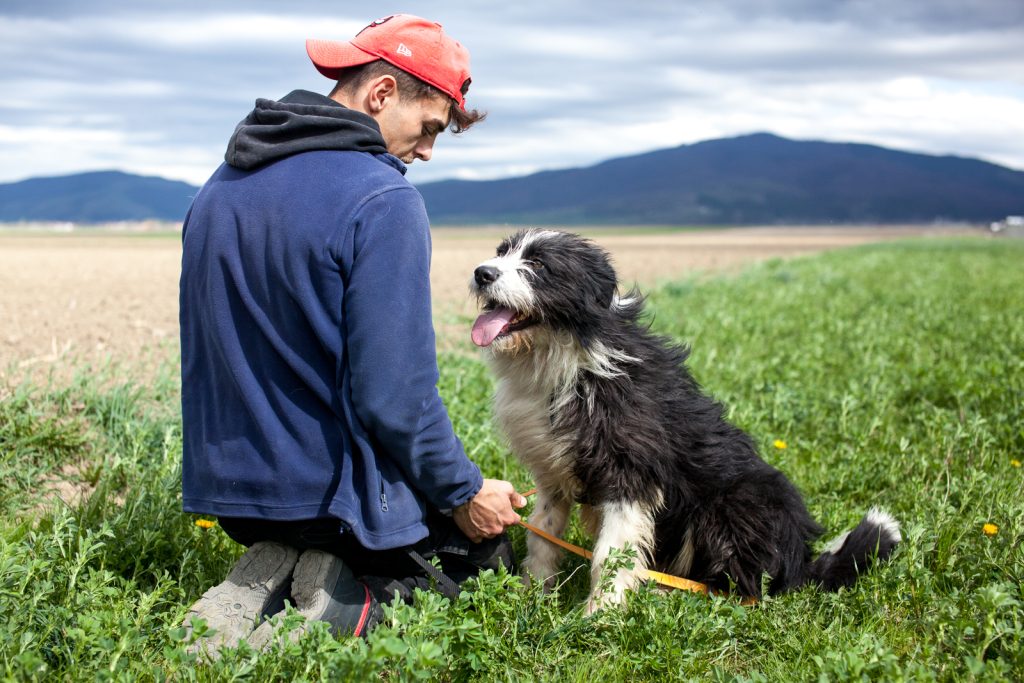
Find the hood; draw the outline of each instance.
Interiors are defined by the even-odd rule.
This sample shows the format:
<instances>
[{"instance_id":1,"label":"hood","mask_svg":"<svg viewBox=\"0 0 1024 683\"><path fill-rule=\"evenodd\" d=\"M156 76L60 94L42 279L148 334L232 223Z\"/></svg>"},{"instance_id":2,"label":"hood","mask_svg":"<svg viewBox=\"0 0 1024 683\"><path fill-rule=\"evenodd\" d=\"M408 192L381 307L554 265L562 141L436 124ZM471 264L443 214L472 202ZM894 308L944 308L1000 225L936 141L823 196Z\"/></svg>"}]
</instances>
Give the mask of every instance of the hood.
<instances>
[{"instance_id":1,"label":"hood","mask_svg":"<svg viewBox=\"0 0 1024 683\"><path fill-rule=\"evenodd\" d=\"M243 170L250 170L263 164L301 152L320 150L356 151L387 155L387 148L376 121L368 115L345 107L324 95L297 89L278 101L257 98L254 110L237 126L229 142L225 157L226 163Z\"/></svg>"}]
</instances>

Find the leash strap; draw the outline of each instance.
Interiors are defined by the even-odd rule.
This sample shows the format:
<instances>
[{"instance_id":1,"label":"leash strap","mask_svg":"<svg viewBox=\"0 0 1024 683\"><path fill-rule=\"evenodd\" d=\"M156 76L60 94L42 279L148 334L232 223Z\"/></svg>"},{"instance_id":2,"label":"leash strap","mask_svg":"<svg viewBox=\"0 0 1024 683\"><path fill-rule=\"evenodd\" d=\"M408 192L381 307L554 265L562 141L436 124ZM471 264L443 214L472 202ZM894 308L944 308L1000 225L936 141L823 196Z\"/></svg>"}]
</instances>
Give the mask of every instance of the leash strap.
<instances>
[{"instance_id":1,"label":"leash strap","mask_svg":"<svg viewBox=\"0 0 1024 683\"><path fill-rule=\"evenodd\" d=\"M704 584L680 577L652 570L643 570L643 575L648 579L669 587L701 593L709 593L708 587ZM519 521L518 524L544 539L588 560L592 559L592 552L563 540L526 522Z\"/></svg>"},{"instance_id":2,"label":"leash strap","mask_svg":"<svg viewBox=\"0 0 1024 683\"><path fill-rule=\"evenodd\" d=\"M709 588L704 584L680 577L651 570L644 570L643 575L648 579L669 587L705 594L709 592ZM563 540L526 522L520 520L518 524L544 539L588 560L592 558L592 552ZM537 492L535 488L521 494L524 498L532 495Z\"/></svg>"},{"instance_id":3,"label":"leash strap","mask_svg":"<svg viewBox=\"0 0 1024 683\"><path fill-rule=\"evenodd\" d=\"M407 550L408 556L432 578L436 581L439 592L452 600L458 599L460 591L458 585L449 577L411 548ZM682 590L705 594L711 592L707 585L698 582L653 570L646 569L641 573L646 579L654 581L660 585ZM581 547L570 543L520 519L519 525L549 542L586 559L591 560L593 556L592 552ZM741 603L745 606L756 604L756 598L744 598ZM525 498L532 496L537 492L535 488L520 494Z\"/></svg>"},{"instance_id":4,"label":"leash strap","mask_svg":"<svg viewBox=\"0 0 1024 683\"><path fill-rule=\"evenodd\" d=\"M518 524L544 539L569 551L586 559L592 559L592 553L584 548L577 546L555 536L535 526L520 520Z\"/></svg>"},{"instance_id":5,"label":"leash strap","mask_svg":"<svg viewBox=\"0 0 1024 683\"><path fill-rule=\"evenodd\" d=\"M408 556L432 578L436 581L438 590L445 596L452 600L457 599L460 593L458 585L449 577L428 561L416 551L410 548L407 551Z\"/></svg>"}]
</instances>

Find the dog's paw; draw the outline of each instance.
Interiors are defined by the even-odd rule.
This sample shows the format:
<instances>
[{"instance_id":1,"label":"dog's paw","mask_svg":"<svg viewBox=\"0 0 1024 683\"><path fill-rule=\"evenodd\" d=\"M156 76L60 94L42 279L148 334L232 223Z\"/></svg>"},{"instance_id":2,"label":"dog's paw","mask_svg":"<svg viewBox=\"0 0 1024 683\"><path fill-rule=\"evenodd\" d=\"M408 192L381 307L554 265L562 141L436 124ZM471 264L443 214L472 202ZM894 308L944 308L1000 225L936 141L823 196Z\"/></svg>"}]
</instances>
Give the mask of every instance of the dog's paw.
<instances>
[{"instance_id":1,"label":"dog's paw","mask_svg":"<svg viewBox=\"0 0 1024 683\"><path fill-rule=\"evenodd\" d=\"M610 607L624 606L628 592L637 586L644 576L642 568L622 569L618 570L613 577L601 576L600 566L592 569L592 588L587 603L586 613L590 615L599 610Z\"/></svg>"},{"instance_id":2,"label":"dog's paw","mask_svg":"<svg viewBox=\"0 0 1024 683\"><path fill-rule=\"evenodd\" d=\"M602 593L592 593L586 602L585 613L588 617L601 610L611 608L619 608L625 605L625 591L607 591Z\"/></svg>"}]
</instances>

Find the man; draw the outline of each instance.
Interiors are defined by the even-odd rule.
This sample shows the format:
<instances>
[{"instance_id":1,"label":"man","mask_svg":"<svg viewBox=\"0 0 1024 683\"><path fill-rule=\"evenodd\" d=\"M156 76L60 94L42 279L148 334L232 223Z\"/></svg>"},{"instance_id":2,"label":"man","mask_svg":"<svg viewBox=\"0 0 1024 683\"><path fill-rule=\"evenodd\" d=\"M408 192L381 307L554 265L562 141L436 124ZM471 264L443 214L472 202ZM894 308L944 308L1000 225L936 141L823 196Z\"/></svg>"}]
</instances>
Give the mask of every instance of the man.
<instances>
[{"instance_id":1,"label":"man","mask_svg":"<svg viewBox=\"0 0 1024 683\"><path fill-rule=\"evenodd\" d=\"M396 14L370 24L349 43L307 40L307 52L319 72L338 82L328 97L298 90L277 101L260 100L230 139L224 163L197 194L185 222L180 299L183 431L183 503L185 511L216 515L228 536L249 547L223 583L208 590L191 609L185 625L200 617L216 632L198 643L196 650L235 645L244 638L260 648L272 640L273 623L258 621L283 609L286 598L309 619L328 621L337 632L361 635L373 626L380 600L411 599L413 589L439 581L448 588L485 568L513 562L505 529L520 519L513 508L526 504L507 481L486 480L464 453L435 386L438 378L429 292L430 229L421 196L403 176L408 162L430 160L436 136L447 127L459 133L483 118L464 104L470 80L468 52L432 21ZM426 560L438 556L447 574L439 574Z\"/></svg>"}]
</instances>

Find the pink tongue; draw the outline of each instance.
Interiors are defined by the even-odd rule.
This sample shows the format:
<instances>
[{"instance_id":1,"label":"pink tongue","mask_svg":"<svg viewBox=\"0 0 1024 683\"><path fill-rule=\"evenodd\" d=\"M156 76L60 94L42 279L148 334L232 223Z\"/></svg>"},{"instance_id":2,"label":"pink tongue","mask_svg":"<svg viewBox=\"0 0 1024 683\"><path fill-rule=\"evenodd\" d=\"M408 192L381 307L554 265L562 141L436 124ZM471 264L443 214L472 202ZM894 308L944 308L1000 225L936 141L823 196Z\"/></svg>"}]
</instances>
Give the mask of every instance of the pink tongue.
<instances>
[{"instance_id":1,"label":"pink tongue","mask_svg":"<svg viewBox=\"0 0 1024 683\"><path fill-rule=\"evenodd\" d=\"M516 313L508 308L499 307L493 310L482 313L475 322L472 329L472 340L477 346L484 347L488 346L507 328Z\"/></svg>"}]
</instances>

